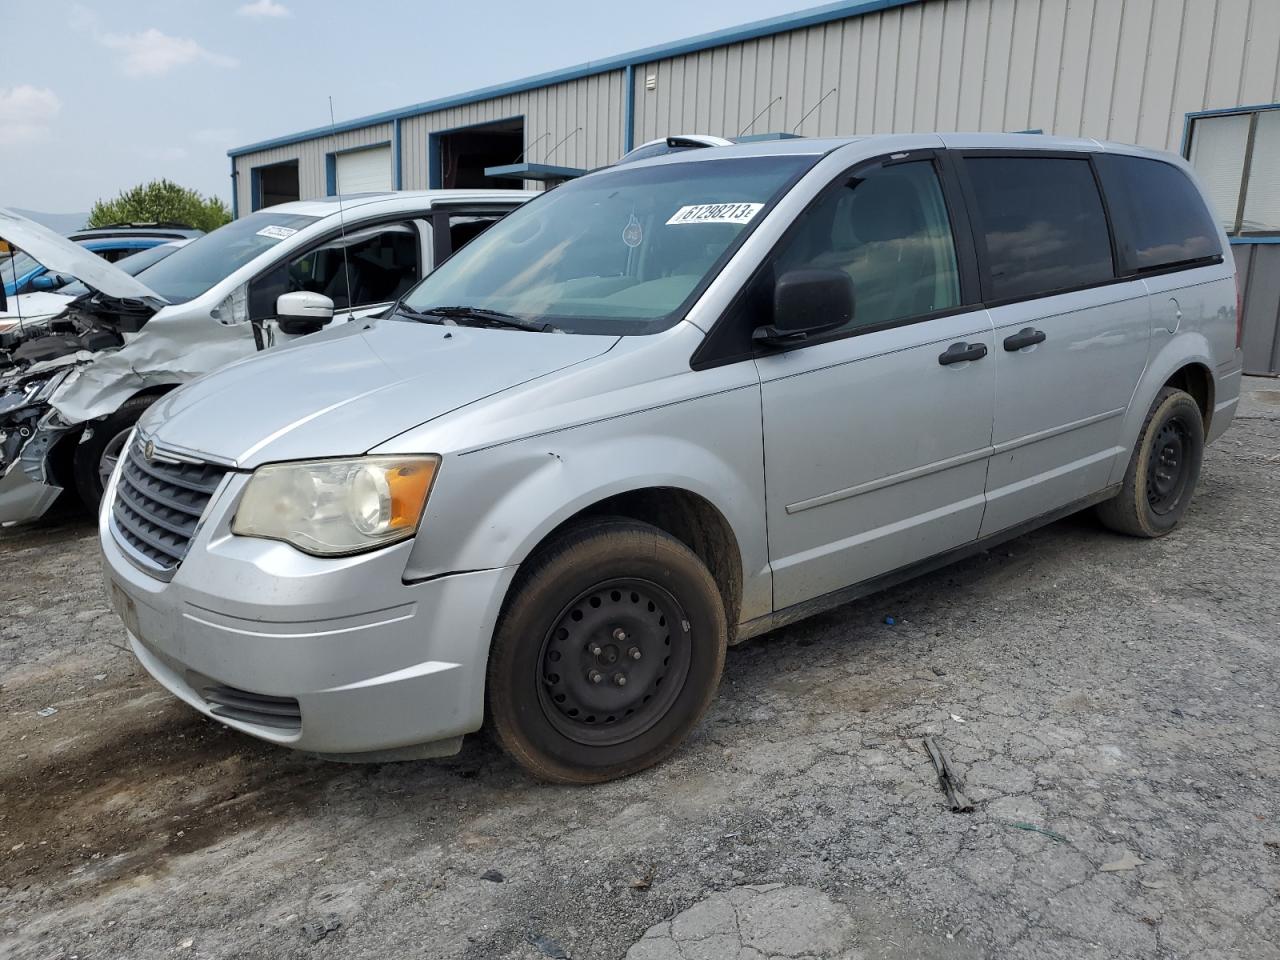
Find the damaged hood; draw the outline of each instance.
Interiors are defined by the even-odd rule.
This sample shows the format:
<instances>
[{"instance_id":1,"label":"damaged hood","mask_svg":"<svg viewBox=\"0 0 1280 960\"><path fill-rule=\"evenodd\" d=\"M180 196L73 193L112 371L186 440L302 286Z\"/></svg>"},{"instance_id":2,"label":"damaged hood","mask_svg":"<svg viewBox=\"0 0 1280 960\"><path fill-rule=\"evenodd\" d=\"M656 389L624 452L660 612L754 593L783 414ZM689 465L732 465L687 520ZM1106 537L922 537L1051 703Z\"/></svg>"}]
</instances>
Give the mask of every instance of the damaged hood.
<instances>
[{"instance_id":1,"label":"damaged hood","mask_svg":"<svg viewBox=\"0 0 1280 960\"><path fill-rule=\"evenodd\" d=\"M165 396L149 409L139 428L162 446L252 467L265 462L358 455L409 429L491 395L605 353L619 340L614 336L569 335L424 324L398 320L359 321L309 337L296 345L273 349L220 370Z\"/></svg>"},{"instance_id":2,"label":"damaged hood","mask_svg":"<svg viewBox=\"0 0 1280 960\"><path fill-rule=\"evenodd\" d=\"M81 246L45 227L4 208L0 208L0 237L27 253L50 271L76 277L86 285L110 297L125 299L149 299L163 303L167 302L144 284Z\"/></svg>"}]
</instances>

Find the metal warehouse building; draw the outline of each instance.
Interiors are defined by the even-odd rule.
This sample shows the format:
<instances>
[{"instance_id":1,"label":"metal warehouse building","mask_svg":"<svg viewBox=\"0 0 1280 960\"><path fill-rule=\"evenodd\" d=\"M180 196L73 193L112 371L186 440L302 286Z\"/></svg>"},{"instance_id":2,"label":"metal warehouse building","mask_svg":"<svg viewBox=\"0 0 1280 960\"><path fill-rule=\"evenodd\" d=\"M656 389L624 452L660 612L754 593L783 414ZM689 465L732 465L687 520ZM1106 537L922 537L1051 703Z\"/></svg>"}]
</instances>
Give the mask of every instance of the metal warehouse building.
<instances>
[{"instance_id":1,"label":"metal warehouse building","mask_svg":"<svg viewBox=\"0 0 1280 960\"><path fill-rule=\"evenodd\" d=\"M668 134L706 133L729 137L773 135L830 136L937 130L1002 130L1109 139L1180 152L1198 168L1231 239L1244 293L1246 370L1255 373L1280 373L1280 0L846 0L834 4L387 112L232 149L233 206L238 213L292 199L383 189L507 186L559 179L612 162L634 145Z\"/></svg>"}]
</instances>

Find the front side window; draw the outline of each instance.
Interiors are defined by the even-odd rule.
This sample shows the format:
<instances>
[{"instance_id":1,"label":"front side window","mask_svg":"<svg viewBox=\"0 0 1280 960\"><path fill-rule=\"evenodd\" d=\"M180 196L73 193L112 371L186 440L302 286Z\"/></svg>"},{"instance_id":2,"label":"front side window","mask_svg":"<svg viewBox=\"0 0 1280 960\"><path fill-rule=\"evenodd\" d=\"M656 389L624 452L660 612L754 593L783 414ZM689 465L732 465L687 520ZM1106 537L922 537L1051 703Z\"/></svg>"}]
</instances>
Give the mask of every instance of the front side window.
<instances>
[{"instance_id":1,"label":"front side window","mask_svg":"<svg viewBox=\"0 0 1280 960\"><path fill-rule=\"evenodd\" d=\"M991 300L1002 301L1040 296L1106 282L1114 277L1109 230L1089 159L1026 156L1012 157L980 157L966 157L965 164L973 190L979 229L986 248Z\"/></svg>"},{"instance_id":2,"label":"front side window","mask_svg":"<svg viewBox=\"0 0 1280 960\"><path fill-rule=\"evenodd\" d=\"M261 211L231 222L193 241L139 274L139 279L153 291L171 303L182 303L198 297L239 268L316 221L317 217L268 211Z\"/></svg>"},{"instance_id":3,"label":"front side window","mask_svg":"<svg viewBox=\"0 0 1280 960\"><path fill-rule=\"evenodd\" d=\"M1217 221L1229 235L1247 237L1280 234L1280 158L1280 108L1197 118L1193 120L1187 157L1205 186Z\"/></svg>"},{"instance_id":4,"label":"front side window","mask_svg":"<svg viewBox=\"0 0 1280 960\"><path fill-rule=\"evenodd\" d=\"M404 304L416 312L451 306L465 306L547 323L571 333L643 334L666 328L679 320L682 306L705 284L736 245L762 218L769 204L817 161L818 156L798 155L707 160L646 167L614 168L564 184L516 210L467 245L407 295Z\"/></svg>"},{"instance_id":5,"label":"front side window","mask_svg":"<svg viewBox=\"0 0 1280 960\"><path fill-rule=\"evenodd\" d=\"M951 226L938 177L931 161L921 161L876 168L849 178L806 209L775 255L771 280L796 269L824 269L842 271L852 278L854 289L854 317L845 329L875 327L952 308L961 304L957 259Z\"/></svg>"},{"instance_id":6,"label":"front side window","mask_svg":"<svg viewBox=\"0 0 1280 960\"><path fill-rule=\"evenodd\" d=\"M1222 252L1217 228L1198 191L1184 172L1171 164L1152 159L1101 153L1095 160L1111 211L1121 258L1126 272L1143 272L1219 258Z\"/></svg>"},{"instance_id":7,"label":"front side window","mask_svg":"<svg viewBox=\"0 0 1280 960\"><path fill-rule=\"evenodd\" d=\"M418 232L411 223L396 223L354 230L303 252L251 282L249 294L251 319L263 319L275 316L275 300L284 293L302 291L319 293L329 298L339 310L394 302L421 277Z\"/></svg>"}]
</instances>

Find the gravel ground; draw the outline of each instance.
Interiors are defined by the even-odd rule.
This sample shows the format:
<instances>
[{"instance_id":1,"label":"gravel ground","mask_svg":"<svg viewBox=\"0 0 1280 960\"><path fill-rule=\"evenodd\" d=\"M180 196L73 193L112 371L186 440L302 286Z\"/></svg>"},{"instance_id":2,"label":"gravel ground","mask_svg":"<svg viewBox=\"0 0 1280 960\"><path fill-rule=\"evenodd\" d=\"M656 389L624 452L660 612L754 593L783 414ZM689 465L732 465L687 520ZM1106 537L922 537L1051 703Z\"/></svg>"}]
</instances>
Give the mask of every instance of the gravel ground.
<instances>
[{"instance_id":1,"label":"gravel ground","mask_svg":"<svg viewBox=\"0 0 1280 960\"><path fill-rule=\"evenodd\" d=\"M1254 381L1238 422L1209 452L1198 493L1182 531L1156 543L1110 536L1086 516L1069 519L931 576L732 649L718 703L688 745L662 767L602 788L568 789L531 783L481 737L451 761L361 766L332 765L266 746L204 720L166 694L109 641L120 629L101 592L93 527L69 517L0 537L0 743L0 956L17 958L180 957L679 958L716 957L1280 958L1280 628L1280 382ZM950 754L976 810L950 813L921 742L929 734Z\"/></svg>"}]
</instances>

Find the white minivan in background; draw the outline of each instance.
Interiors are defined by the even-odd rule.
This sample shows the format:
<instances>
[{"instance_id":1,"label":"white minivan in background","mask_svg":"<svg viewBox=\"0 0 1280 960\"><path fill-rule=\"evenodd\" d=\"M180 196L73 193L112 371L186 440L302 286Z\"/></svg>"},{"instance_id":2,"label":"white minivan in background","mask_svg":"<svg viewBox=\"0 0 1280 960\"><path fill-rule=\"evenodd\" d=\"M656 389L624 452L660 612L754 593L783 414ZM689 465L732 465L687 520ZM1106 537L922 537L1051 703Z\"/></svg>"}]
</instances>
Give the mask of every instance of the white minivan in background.
<instances>
[{"instance_id":1,"label":"white minivan in background","mask_svg":"<svg viewBox=\"0 0 1280 960\"><path fill-rule=\"evenodd\" d=\"M40 517L65 486L74 488L82 502L95 511L128 434L144 409L173 387L274 344L313 332L334 320L343 321L386 309L434 266L535 193L481 189L375 193L293 202L254 212L205 235L132 276L28 219L0 209L0 237L31 253L50 269L77 277L94 293L79 297L60 314L0 331L0 526Z\"/></svg>"},{"instance_id":2,"label":"white minivan in background","mask_svg":"<svg viewBox=\"0 0 1280 960\"><path fill-rule=\"evenodd\" d=\"M99 522L107 583L136 657L163 685L208 717L276 744L353 760L448 754L486 721L517 764L553 782L593 783L639 771L675 751L715 697L727 646L1094 505L1108 527L1142 537L1166 535L1187 513L1206 444L1227 430L1237 404L1242 365L1233 259L1187 164L1178 157L1120 145L1017 135L942 134L787 140L691 150L601 170L547 192L498 223L407 293L392 311L235 364L163 397L143 416L112 479Z\"/></svg>"}]
</instances>

